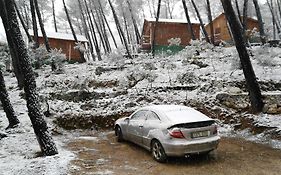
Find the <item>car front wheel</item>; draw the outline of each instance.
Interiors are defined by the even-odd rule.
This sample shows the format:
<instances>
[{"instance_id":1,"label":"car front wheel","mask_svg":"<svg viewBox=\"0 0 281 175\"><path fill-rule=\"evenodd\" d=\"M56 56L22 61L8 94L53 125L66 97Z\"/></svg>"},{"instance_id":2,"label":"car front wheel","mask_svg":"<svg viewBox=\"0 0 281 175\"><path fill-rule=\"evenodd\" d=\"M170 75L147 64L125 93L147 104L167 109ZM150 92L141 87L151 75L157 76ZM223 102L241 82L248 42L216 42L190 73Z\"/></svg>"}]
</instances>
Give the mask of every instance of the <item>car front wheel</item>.
<instances>
[{"instance_id":1,"label":"car front wheel","mask_svg":"<svg viewBox=\"0 0 281 175\"><path fill-rule=\"evenodd\" d=\"M122 131L120 127L121 126L116 126L115 129L115 131L117 142L119 142L123 141L123 136Z\"/></svg>"},{"instance_id":2,"label":"car front wheel","mask_svg":"<svg viewBox=\"0 0 281 175\"><path fill-rule=\"evenodd\" d=\"M162 163L166 161L167 157L167 156L163 147L159 141L155 140L154 140L151 145L152 155L155 160Z\"/></svg>"}]
</instances>

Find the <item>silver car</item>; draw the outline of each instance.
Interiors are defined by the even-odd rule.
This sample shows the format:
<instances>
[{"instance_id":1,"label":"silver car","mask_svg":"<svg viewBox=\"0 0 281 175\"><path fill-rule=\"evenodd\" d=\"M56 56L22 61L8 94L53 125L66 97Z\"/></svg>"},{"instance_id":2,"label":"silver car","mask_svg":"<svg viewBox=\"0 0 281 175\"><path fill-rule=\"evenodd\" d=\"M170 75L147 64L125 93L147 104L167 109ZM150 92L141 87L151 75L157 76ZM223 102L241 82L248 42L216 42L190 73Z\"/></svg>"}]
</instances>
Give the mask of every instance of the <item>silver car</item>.
<instances>
[{"instance_id":1,"label":"silver car","mask_svg":"<svg viewBox=\"0 0 281 175\"><path fill-rule=\"evenodd\" d=\"M143 147L152 152L152 155L155 160L161 162L165 162L168 156L183 156L191 154L208 153L217 148L220 138L217 131L217 126L214 120L194 109L185 106L175 105L155 105L144 107L136 111L129 117L118 119L115 123L115 133L118 141L127 140L135 143Z\"/></svg>"}]
</instances>

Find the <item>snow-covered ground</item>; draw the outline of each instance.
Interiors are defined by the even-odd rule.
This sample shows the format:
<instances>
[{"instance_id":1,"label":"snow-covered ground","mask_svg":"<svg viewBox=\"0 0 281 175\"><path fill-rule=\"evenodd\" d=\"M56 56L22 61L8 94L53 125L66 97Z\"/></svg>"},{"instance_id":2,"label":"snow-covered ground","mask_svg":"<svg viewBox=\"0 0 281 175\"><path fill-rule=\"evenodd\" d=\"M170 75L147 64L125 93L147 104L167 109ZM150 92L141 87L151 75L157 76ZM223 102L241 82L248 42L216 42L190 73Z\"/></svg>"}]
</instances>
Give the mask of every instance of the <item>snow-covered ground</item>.
<instances>
[{"instance_id":1,"label":"snow-covered ground","mask_svg":"<svg viewBox=\"0 0 281 175\"><path fill-rule=\"evenodd\" d=\"M0 113L0 126L1 130L7 133L8 137L3 138L0 142L0 175L5 175L28 174L32 175L39 174L49 174L58 175L65 174L67 170L67 166L70 160L74 159L74 154L64 148L64 142L66 139L63 135L59 136L54 136L55 141L59 151L58 155L47 157L39 157L38 154L40 151L39 145L36 139L36 137L33 131L30 120L27 113L26 103L24 99L20 98L20 91L16 87L16 79L10 75L5 77L7 88L9 89L10 99L21 123L20 126L14 129L5 130L3 129L9 125L5 117L5 113L1 108Z\"/></svg>"},{"instance_id":2,"label":"snow-covered ground","mask_svg":"<svg viewBox=\"0 0 281 175\"><path fill-rule=\"evenodd\" d=\"M116 53L105 57L103 61L80 64L68 64L64 66L64 73L54 73L48 65L38 71L37 84L40 95L47 99L51 109L52 117L48 119L50 128L57 128L52 119L68 116L108 116L119 113L131 112L141 106L152 104L190 104L194 102L200 102L207 105L215 105L211 101L215 101L217 94L223 92L239 94L246 92L236 84L244 80L243 72L239 67L239 59L234 47L224 48L211 46L207 44L194 43L194 45L173 56L158 55L155 59L146 54L132 60L126 60ZM74 154L65 149L64 145L70 137L76 137L66 131L54 137L59 150L59 155L48 157L35 157L40 150L28 117L25 102L20 96L20 92L16 87L16 79L10 74L6 74L5 79L12 103L21 123L18 128L4 131L4 128L8 125L3 110L0 110L0 127L1 131L7 132L8 136L0 141L0 174L66 174L68 162L73 159ZM280 83L281 77L281 48L254 47L249 50L253 55L252 60L253 66L259 81ZM280 141L265 137L262 133L254 135L246 129L239 131L234 131L234 126L230 123L221 124L221 134L225 136L234 136L244 137L250 140L270 144L274 147L281 148ZM275 131L281 135L281 115L274 115L265 114L257 116L250 115L256 125L275 127ZM263 93L273 93L277 95L281 94L280 89L274 89L270 91L263 91ZM196 51L200 51L200 55L196 55Z\"/></svg>"}]
</instances>

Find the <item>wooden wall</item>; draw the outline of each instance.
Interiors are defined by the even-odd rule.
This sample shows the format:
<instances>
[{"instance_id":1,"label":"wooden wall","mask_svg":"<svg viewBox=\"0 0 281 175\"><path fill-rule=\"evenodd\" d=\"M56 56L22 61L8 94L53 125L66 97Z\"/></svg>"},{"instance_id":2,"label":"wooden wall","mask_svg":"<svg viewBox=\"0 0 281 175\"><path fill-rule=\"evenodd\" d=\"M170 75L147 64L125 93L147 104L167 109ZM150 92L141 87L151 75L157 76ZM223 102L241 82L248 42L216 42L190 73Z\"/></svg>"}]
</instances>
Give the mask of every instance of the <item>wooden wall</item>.
<instances>
[{"instance_id":1,"label":"wooden wall","mask_svg":"<svg viewBox=\"0 0 281 175\"><path fill-rule=\"evenodd\" d=\"M223 41L231 41L232 39L230 33L228 29L227 22L227 20L224 14L222 14L213 20L213 24L215 35L215 39L218 41L222 40ZM252 29L256 28L258 32L259 30L258 21L250 18L249 17L247 23L248 27L248 30L254 30ZM210 37L210 26L209 24L205 27ZM248 33L249 36L252 33Z\"/></svg>"},{"instance_id":2,"label":"wooden wall","mask_svg":"<svg viewBox=\"0 0 281 175\"><path fill-rule=\"evenodd\" d=\"M165 45L165 46L169 45L168 40L172 38L181 38L181 46L185 46L189 44L191 39L191 35L188 31L188 27L187 24L183 23L160 22L159 22L158 23L155 41L156 46L157 45ZM152 44L152 41L154 29L154 22L149 21L145 21L143 32L144 43L150 41L150 44ZM198 24L193 24L193 29L197 40L200 36L200 25Z\"/></svg>"},{"instance_id":3,"label":"wooden wall","mask_svg":"<svg viewBox=\"0 0 281 175\"><path fill-rule=\"evenodd\" d=\"M68 60L80 62L80 55L78 50L74 49L75 45L75 41L68 40L56 39L51 38L47 39L49 40L50 47L54 49L55 48L59 50L60 48L62 51L62 53L66 55L66 57ZM44 44L44 39L41 37L39 37L39 42L40 44Z\"/></svg>"}]
</instances>

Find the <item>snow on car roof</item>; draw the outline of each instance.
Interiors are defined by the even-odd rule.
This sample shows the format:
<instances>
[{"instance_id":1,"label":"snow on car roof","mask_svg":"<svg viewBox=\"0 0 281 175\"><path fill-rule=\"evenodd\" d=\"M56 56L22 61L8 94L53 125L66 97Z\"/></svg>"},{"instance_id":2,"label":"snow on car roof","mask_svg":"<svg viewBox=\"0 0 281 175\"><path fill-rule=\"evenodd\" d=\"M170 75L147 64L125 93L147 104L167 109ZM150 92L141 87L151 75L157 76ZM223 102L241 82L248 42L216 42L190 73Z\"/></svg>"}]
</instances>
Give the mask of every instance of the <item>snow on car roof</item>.
<instances>
[{"instance_id":1,"label":"snow on car roof","mask_svg":"<svg viewBox=\"0 0 281 175\"><path fill-rule=\"evenodd\" d=\"M204 121L212 120L212 119L198 111L192 108L184 106L178 105L152 105L145 108L154 111L160 114L161 115L165 115L165 116L172 124L189 123Z\"/></svg>"},{"instance_id":2,"label":"snow on car roof","mask_svg":"<svg viewBox=\"0 0 281 175\"><path fill-rule=\"evenodd\" d=\"M187 19L171 19L159 18L159 22L175 23L187 23ZM155 22L156 20L156 18L146 18L144 19L150 22ZM191 19L191 23L194 24L199 24L199 22L197 20L193 19Z\"/></svg>"}]
</instances>

